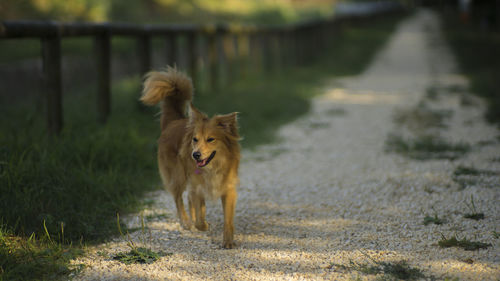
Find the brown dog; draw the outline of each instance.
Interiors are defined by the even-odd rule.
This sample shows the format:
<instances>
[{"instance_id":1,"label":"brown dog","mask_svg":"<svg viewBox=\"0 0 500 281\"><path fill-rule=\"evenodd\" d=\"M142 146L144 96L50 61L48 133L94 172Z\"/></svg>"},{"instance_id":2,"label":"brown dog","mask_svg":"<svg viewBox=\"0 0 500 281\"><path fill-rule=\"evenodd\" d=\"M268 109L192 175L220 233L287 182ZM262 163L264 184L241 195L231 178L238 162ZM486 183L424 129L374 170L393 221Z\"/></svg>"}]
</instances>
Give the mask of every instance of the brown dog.
<instances>
[{"instance_id":1,"label":"brown dog","mask_svg":"<svg viewBox=\"0 0 500 281\"><path fill-rule=\"evenodd\" d=\"M237 125L237 112L225 115L217 115L211 118L193 107L192 102L193 88L191 79L179 72L174 68L169 68L165 71L159 72L154 71L147 73L142 96L140 100L145 104L154 105L162 101L161 112L161 135L158 141L158 159L159 171L165 188L170 191L175 201L181 225L186 229L190 229L193 221L198 230L205 231L209 228L205 220L205 199L212 199L221 198L224 216L223 248L234 248L233 234L234 230L233 221L237 197L236 187L239 183L238 170L240 155L239 137ZM187 188L191 218L187 216L184 206L182 195ZM189 115L185 113L189 107Z\"/></svg>"}]
</instances>

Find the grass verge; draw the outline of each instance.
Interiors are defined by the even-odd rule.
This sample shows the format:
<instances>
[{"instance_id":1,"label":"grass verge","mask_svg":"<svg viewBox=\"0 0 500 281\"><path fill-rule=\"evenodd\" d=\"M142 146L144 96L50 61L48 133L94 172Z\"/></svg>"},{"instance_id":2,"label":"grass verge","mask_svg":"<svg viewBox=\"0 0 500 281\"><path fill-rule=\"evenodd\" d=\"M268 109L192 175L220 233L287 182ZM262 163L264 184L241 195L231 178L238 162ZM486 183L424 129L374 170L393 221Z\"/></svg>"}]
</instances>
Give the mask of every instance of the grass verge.
<instances>
[{"instance_id":1,"label":"grass verge","mask_svg":"<svg viewBox=\"0 0 500 281\"><path fill-rule=\"evenodd\" d=\"M467 251L472 251L481 249L485 249L491 246L491 244L482 242L473 241L467 240L469 239L464 238L460 240L456 236L448 238L447 238L443 236L441 240L439 241L438 242L439 247L443 248L456 247L462 248Z\"/></svg>"},{"instance_id":2,"label":"grass verge","mask_svg":"<svg viewBox=\"0 0 500 281\"><path fill-rule=\"evenodd\" d=\"M2 211L0 220L6 225L0 232L11 241L18 241L0 249L0 255L9 257L8 262L2 264L1 280L15 280L19 272L24 272L21 280L53 280L53 268L59 268L58 274L66 275L71 272L67 251L86 243L99 241L117 233L114 221L117 212L130 212L138 210L141 205L140 197L144 192L154 189L157 182L154 141L157 136L158 125L145 114L138 114L133 96L127 96L128 83L121 83L112 89L122 97L114 99L113 114L105 126L96 125L92 114L82 109L89 104L88 97L74 95L65 100L66 116L66 126L60 137L55 138L46 136L41 116L33 115L18 116L26 112L16 111L1 123L2 133L0 138L0 207ZM61 238L53 240L53 244L46 243L43 238L46 234ZM63 225L64 235L60 232Z\"/></svg>"},{"instance_id":3,"label":"grass verge","mask_svg":"<svg viewBox=\"0 0 500 281\"><path fill-rule=\"evenodd\" d=\"M452 178L461 188L465 188L471 186L477 186L491 188L497 188L500 186L498 183L500 179L500 172L491 170L483 169L478 169L471 166L464 166L460 165L455 169L453 173Z\"/></svg>"},{"instance_id":4,"label":"grass verge","mask_svg":"<svg viewBox=\"0 0 500 281\"><path fill-rule=\"evenodd\" d=\"M450 143L443 139L442 138L430 135L416 137L415 139L406 139L399 135L393 134L389 134L385 142L385 151L398 153L413 159L420 160L443 159L453 160L458 158L470 151L470 145L463 143Z\"/></svg>"},{"instance_id":5,"label":"grass verge","mask_svg":"<svg viewBox=\"0 0 500 281\"><path fill-rule=\"evenodd\" d=\"M445 223L445 220L438 217L436 213L434 216L428 216L428 215L424 217L424 219L423 224L426 225L432 224L441 225Z\"/></svg>"},{"instance_id":6,"label":"grass verge","mask_svg":"<svg viewBox=\"0 0 500 281\"><path fill-rule=\"evenodd\" d=\"M469 212L464 214L464 216L462 217L475 220L480 220L485 218L484 213L480 212L477 211L474 201L473 196L472 194L471 197L470 203L467 203L466 201L466 205L469 210Z\"/></svg>"},{"instance_id":7,"label":"grass verge","mask_svg":"<svg viewBox=\"0 0 500 281\"><path fill-rule=\"evenodd\" d=\"M114 218L117 212L124 213L135 211L141 207L141 195L156 188L159 181L156 169L156 140L159 134L159 123L154 121L155 110L140 109L136 102L140 87L139 78L123 80L113 84L113 112L106 125L95 125L96 113L88 109L95 108L92 97L88 96L95 90L87 85L76 93L65 93L64 106L65 129L59 137L55 138L46 135L43 112L34 108L35 101L27 99L15 104L0 103L0 109L4 117L0 121L0 206L2 213L0 219L5 225L0 234L14 240L19 239L20 243L10 243L10 248L2 246L0 256L11 256L14 251L23 251L25 243L33 243L49 256L46 260L66 274L70 271L68 260L56 258L72 245L95 242L117 234ZM309 98L314 95L324 78L345 75L354 75L362 71L375 53L388 38L400 16L387 16L364 26L346 26L337 36L335 43L320 62L311 63L306 67L287 69L281 74L250 73L246 80L235 81L221 91L198 94L195 99L196 105L208 113L241 112L241 132L245 139L242 144L246 149L273 140L275 129L309 110ZM0 279L8 280L28 266L37 266L38 260L29 258L34 255L22 255L1 266ZM60 233L61 225L64 225L64 236L53 245L44 243L43 239L36 239L46 234L55 237ZM42 272L29 270L23 280L38 279L53 279ZM60 247L61 251L53 251L51 247Z\"/></svg>"},{"instance_id":8,"label":"grass verge","mask_svg":"<svg viewBox=\"0 0 500 281\"><path fill-rule=\"evenodd\" d=\"M406 126L411 130L420 131L424 131L430 128L445 128L448 126L444 123L448 119L452 117L453 111L449 110L440 110L432 109L424 102L420 102L416 107L409 109L403 110L401 109L396 111L393 116L393 119L396 124L400 126Z\"/></svg>"},{"instance_id":9,"label":"grass verge","mask_svg":"<svg viewBox=\"0 0 500 281\"><path fill-rule=\"evenodd\" d=\"M144 264L151 264L157 260L161 257L167 255L165 254L155 252L150 249L141 247L131 249L129 252L123 253L119 253L114 256L113 255L113 259L121 262L125 264L139 263Z\"/></svg>"},{"instance_id":10,"label":"grass verge","mask_svg":"<svg viewBox=\"0 0 500 281\"><path fill-rule=\"evenodd\" d=\"M172 253L155 252L150 247L146 247L147 242L146 241L146 226L144 220L144 218L141 214L141 233L139 238L139 242L144 246L142 247L137 246L135 242L131 239L129 234L127 230L127 243L130 249L130 252L122 252L115 255L112 258L125 264L139 263L142 264L149 264L153 263L159 259L164 256L171 255ZM119 215L117 213L117 227L123 239L125 236L123 233L119 219ZM151 232L149 232L149 236L151 237Z\"/></svg>"},{"instance_id":11,"label":"grass verge","mask_svg":"<svg viewBox=\"0 0 500 281\"><path fill-rule=\"evenodd\" d=\"M488 109L486 113L486 119L500 126L500 80L497 78L500 77L500 37L498 33L489 31L482 30L480 26L476 25L472 22L467 24L459 21L458 12L447 15L443 15L443 30L446 38L457 59L462 72L469 78L472 92L485 99L488 103Z\"/></svg>"},{"instance_id":12,"label":"grass verge","mask_svg":"<svg viewBox=\"0 0 500 281\"><path fill-rule=\"evenodd\" d=\"M82 268L79 266L68 267L69 261L83 252L80 248L62 244L57 242L46 236L39 239L34 235L27 237L20 237L15 235L4 226L0 226L0 280L30 280L35 278L41 280L56 280L71 273L76 272Z\"/></svg>"},{"instance_id":13,"label":"grass verge","mask_svg":"<svg viewBox=\"0 0 500 281\"><path fill-rule=\"evenodd\" d=\"M426 277L425 276L420 269L412 267L405 261L403 260L395 262L385 262L372 260L372 263L358 263L350 261L349 265L331 264L341 270L353 271L357 271L369 275L380 275L378 280L419 280Z\"/></svg>"}]
</instances>

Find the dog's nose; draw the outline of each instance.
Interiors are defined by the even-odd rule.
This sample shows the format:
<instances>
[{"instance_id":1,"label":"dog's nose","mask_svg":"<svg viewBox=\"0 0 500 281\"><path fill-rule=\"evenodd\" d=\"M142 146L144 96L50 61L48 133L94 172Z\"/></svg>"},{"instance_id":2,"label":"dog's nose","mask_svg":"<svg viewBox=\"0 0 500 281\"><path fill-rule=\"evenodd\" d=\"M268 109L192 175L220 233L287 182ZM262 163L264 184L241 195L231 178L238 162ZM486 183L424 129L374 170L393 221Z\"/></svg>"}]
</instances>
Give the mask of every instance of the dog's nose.
<instances>
[{"instance_id":1,"label":"dog's nose","mask_svg":"<svg viewBox=\"0 0 500 281\"><path fill-rule=\"evenodd\" d=\"M201 156L201 153L199 152L194 152L192 155L195 160L199 160Z\"/></svg>"}]
</instances>

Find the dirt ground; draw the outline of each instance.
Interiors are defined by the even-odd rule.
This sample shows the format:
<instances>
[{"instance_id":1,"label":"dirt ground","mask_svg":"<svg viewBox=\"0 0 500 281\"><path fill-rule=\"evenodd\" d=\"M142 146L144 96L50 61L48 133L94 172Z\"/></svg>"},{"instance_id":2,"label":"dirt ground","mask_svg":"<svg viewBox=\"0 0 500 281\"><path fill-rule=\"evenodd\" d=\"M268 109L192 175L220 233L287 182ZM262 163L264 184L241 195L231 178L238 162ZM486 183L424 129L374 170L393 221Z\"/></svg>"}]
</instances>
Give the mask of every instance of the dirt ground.
<instances>
[{"instance_id":1,"label":"dirt ground","mask_svg":"<svg viewBox=\"0 0 500 281\"><path fill-rule=\"evenodd\" d=\"M140 213L127 218L129 224L139 228L130 237L137 245L168 254L151 264L124 264L111 258L117 253L130 250L125 238L90 248L87 256L73 262L86 265L74 278L80 280L367 280L396 278L390 272L373 268L405 261L407 266L418 271L414 279L500 280L499 238L500 226L500 140L498 131L483 120L484 103L468 93L468 80L459 74L453 57L443 41L437 16L428 10L422 10L400 24L391 39L366 70L359 76L332 80L324 89L324 95L314 99L311 113L281 128L279 132L280 141L251 151L244 151L240 171L241 180L235 222L237 249L222 250L222 211L219 201L207 205L207 219L211 226L208 232L183 230L176 219L174 203L166 191L150 194L151 206L142 212L148 230L143 234L140 228ZM468 146L471 151L439 159L436 154L416 155L391 152L390 139L399 134L404 141L424 135L440 136L446 142ZM454 237L491 244L487 249L468 251L458 247L440 248L438 240ZM485 218L477 221L463 217L470 212L484 213ZM445 223L424 225L425 216L441 218ZM474 168L478 173L464 175L456 172L465 167Z\"/></svg>"}]
</instances>

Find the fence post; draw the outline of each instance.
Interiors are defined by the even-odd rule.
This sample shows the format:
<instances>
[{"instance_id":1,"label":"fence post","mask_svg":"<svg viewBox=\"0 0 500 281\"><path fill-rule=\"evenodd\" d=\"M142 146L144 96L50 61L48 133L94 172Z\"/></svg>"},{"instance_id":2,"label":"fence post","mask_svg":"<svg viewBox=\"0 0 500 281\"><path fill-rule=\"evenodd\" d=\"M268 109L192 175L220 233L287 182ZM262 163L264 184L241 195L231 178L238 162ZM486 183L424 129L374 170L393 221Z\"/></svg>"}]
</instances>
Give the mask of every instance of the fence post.
<instances>
[{"instance_id":1,"label":"fence post","mask_svg":"<svg viewBox=\"0 0 500 281\"><path fill-rule=\"evenodd\" d=\"M249 58L251 70L252 73L257 73L261 71L262 70L263 52L261 33L262 31L258 30L251 33L249 37L249 43L250 47L249 54Z\"/></svg>"},{"instance_id":2,"label":"fence post","mask_svg":"<svg viewBox=\"0 0 500 281\"><path fill-rule=\"evenodd\" d=\"M199 80L197 76L197 68L198 58L197 53L198 55L197 48L197 35L196 31L194 31L186 33L187 45L187 66L189 70L188 71L190 75L192 78L193 83L196 85Z\"/></svg>"},{"instance_id":3,"label":"fence post","mask_svg":"<svg viewBox=\"0 0 500 281\"><path fill-rule=\"evenodd\" d=\"M294 26L291 32L290 39L291 37L292 44L293 58L294 66L300 66L302 62L301 55L301 44L299 27L298 26Z\"/></svg>"},{"instance_id":4,"label":"fence post","mask_svg":"<svg viewBox=\"0 0 500 281\"><path fill-rule=\"evenodd\" d=\"M240 74L239 78L243 78L247 76L249 71L250 51L250 45L249 32L247 31L241 31L238 36L238 55L237 53L238 59L238 66Z\"/></svg>"},{"instance_id":5,"label":"fence post","mask_svg":"<svg viewBox=\"0 0 500 281\"><path fill-rule=\"evenodd\" d=\"M238 46L237 38L235 33L229 30L223 38L222 49L224 50L226 63L225 64L226 69L225 70L226 76L224 80L230 84L233 81L238 77L238 68L236 62L237 58Z\"/></svg>"},{"instance_id":6,"label":"fence post","mask_svg":"<svg viewBox=\"0 0 500 281\"><path fill-rule=\"evenodd\" d=\"M308 59L308 51L309 37L307 34L307 28L305 27L300 27L298 30L298 35L299 53L300 65L307 65Z\"/></svg>"},{"instance_id":7,"label":"fence post","mask_svg":"<svg viewBox=\"0 0 500 281\"><path fill-rule=\"evenodd\" d=\"M241 63L240 58L241 48L240 44L241 44L240 40L240 35L239 30L238 32L234 32L231 36L232 36L232 42L233 52L231 62L232 71L233 77L234 78L229 81L232 81L241 77Z\"/></svg>"},{"instance_id":8,"label":"fence post","mask_svg":"<svg viewBox=\"0 0 500 281\"><path fill-rule=\"evenodd\" d=\"M96 63L96 69L98 85L97 98L98 121L101 123L105 123L111 111L111 63L111 58L110 35L109 29L107 26L103 26L103 31L95 37Z\"/></svg>"},{"instance_id":9,"label":"fence post","mask_svg":"<svg viewBox=\"0 0 500 281\"><path fill-rule=\"evenodd\" d=\"M228 80L228 67L229 59L226 51L225 44L225 39L227 36L227 32L221 28L217 29L216 37L217 45L216 43L217 49L217 61L216 61L219 71L219 83L226 84L227 84Z\"/></svg>"},{"instance_id":10,"label":"fence post","mask_svg":"<svg viewBox=\"0 0 500 281\"><path fill-rule=\"evenodd\" d=\"M213 90L217 90L219 86L222 69L223 60L224 52L222 44L222 30L220 30L220 27L216 27L215 31L210 33L208 37L208 51L210 70L210 88Z\"/></svg>"},{"instance_id":11,"label":"fence post","mask_svg":"<svg viewBox=\"0 0 500 281\"><path fill-rule=\"evenodd\" d=\"M289 67L293 67L297 65L297 53L296 49L297 49L296 43L294 35L295 31L294 32L295 27L291 27L285 31L285 42L286 48L284 53L285 55L285 64Z\"/></svg>"},{"instance_id":12,"label":"fence post","mask_svg":"<svg viewBox=\"0 0 500 281\"><path fill-rule=\"evenodd\" d=\"M271 41L271 48L273 59L273 70L276 74L280 75L283 69L282 51L283 49L281 39L281 31L277 30L274 30L271 35L272 40Z\"/></svg>"},{"instance_id":13,"label":"fence post","mask_svg":"<svg viewBox=\"0 0 500 281\"><path fill-rule=\"evenodd\" d=\"M272 72L274 69L275 64L273 56L273 41L272 32L268 30L266 30L260 35L261 39L261 41L263 53L263 58L262 56L263 61L264 71L268 73Z\"/></svg>"},{"instance_id":14,"label":"fence post","mask_svg":"<svg viewBox=\"0 0 500 281\"><path fill-rule=\"evenodd\" d=\"M166 55L166 61L167 65L174 66L176 65L177 61L177 40L175 32L168 32L166 36L165 35Z\"/></svg>"},{"instance_id":15,"label":"fence post","mask_svg":"<svg viewBox=\"0 0 500 281\"><path fill-rule=\"evenodd\" d=\"M151 37L147 34L145 34L138 37L137 45L138 49L138 53L140 62L140 74L141 78L148 72L151 70Z\"/></svg>"},{"instance_id":16,"label":"fence post","mask_svg":"<svg viewBox=\"0 0 500 281\"><path fill-rule=\"evenodd\" d=\"M44 77L47 112L47 126L50 135L57 135L61 132L63 125L62 96L61 71L61 42L60 35L56 29L53 36L42 37L43 78Z\"/></svg>"}]
</instances>

